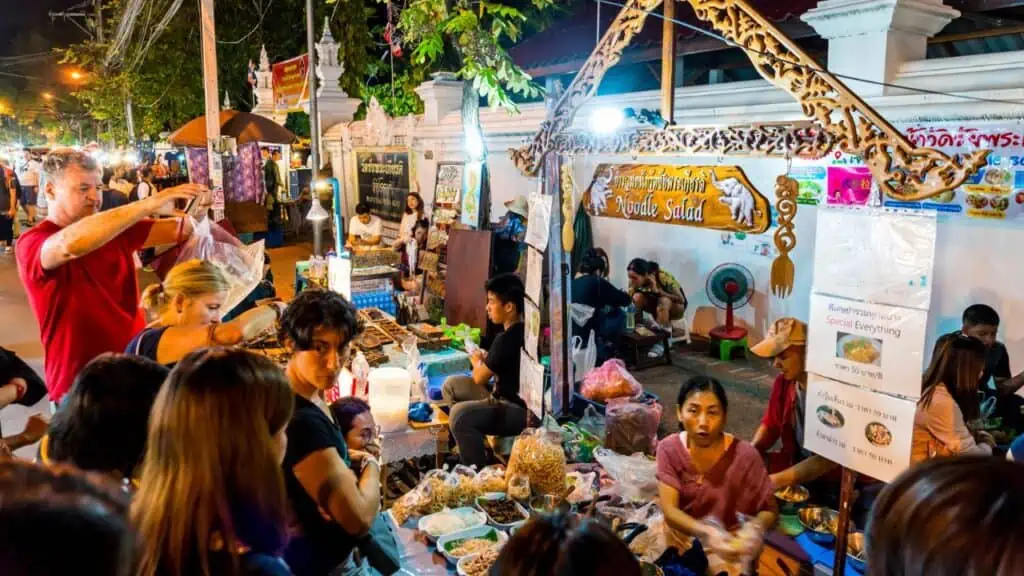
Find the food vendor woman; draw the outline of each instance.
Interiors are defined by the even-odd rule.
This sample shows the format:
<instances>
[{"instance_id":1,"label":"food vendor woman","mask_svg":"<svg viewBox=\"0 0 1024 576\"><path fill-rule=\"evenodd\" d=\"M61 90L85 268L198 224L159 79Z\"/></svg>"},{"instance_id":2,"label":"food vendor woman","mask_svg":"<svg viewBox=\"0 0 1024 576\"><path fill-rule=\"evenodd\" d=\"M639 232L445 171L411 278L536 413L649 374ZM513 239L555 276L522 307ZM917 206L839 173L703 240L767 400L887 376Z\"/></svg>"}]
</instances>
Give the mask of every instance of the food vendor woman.
<instances>
[{"instance_id":1,"label":"food vendor woman","mask_svg":"<svg viewBox=\"0 0 1024 576\"><path fill-rule=\"evenodd\" d=\"M802 453L807 382L806 357L807 329L804 323L794 318L782 318L775 321L764 340L751 348L752 352L760 357L773 359L773 365L780 372L773 384L766 411L752 441L753 446L766 457L772 481L776 488L807 483L837 468L837 464L819 456ZM777 452L768 452L781 439L781 450Z\"/></svg>"},{"instance_id":2,"label":"food vendor woman","mask_svg":"<svg viewBox=\"0 0 1024 576\"><path fill-rule=\"evenodd\" d=\"M417 291L420 287L418 280L422 272L418 266L420 254L426 250L429 227L429 222L425 218L417 221L409 239L399 239L394 245L394 249L401 253L400 276L400 286L403 291Z\"/></svg>"},{"instance_id":3,"label":"food vendor woman","mask_svg":"<svg viewBox=\"0 0 1024 576\"><path fill-rule=\"evenodd\" d=\"M755 559L761 546L763 533L774 525L777 514L771 481L759 453L748 443L724 432L728 405L724 390L718 380L698 375L683 383L678 396L678 417L684 431L667 437L660 442L657 451L657 475L661 507L667 523L675 532L677 546L685 552L692 546L692 538L699 540L710 564L709 573L750 573L749 562ZM682 557L684 568L696 560L695 570L704 562L694 557L696 550Z\"/></svg>"}]
</instances>

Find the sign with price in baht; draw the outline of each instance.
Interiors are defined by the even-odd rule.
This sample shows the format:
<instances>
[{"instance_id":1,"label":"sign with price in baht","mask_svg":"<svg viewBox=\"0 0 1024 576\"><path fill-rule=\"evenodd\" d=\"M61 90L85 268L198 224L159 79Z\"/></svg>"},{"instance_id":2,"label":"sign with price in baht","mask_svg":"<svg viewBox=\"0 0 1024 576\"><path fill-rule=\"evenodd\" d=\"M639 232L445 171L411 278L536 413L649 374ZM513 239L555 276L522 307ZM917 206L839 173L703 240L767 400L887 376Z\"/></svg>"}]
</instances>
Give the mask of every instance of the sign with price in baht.
<instances>
[{"instance_id":1,"label":"sign with price in baht","mask_svg":"<svg viewBox=\"0 0 1024 576\"><path fill-rule=\"evenodd\" d=\"M693 166L626 164L601 164L596 168L593 180L583 199L585 210L589 215L680 225L735 232L761 233L768 229L770 222L770 206L767 199L754 187L739 166Z\"/></svg>"},{"instance_id":2,"label":"sign with price in baht","mask_svg":"<svg viewBox=\"0 0 1024 576\"><path fill-rule=\"evenodd\" d=\"M295 112L302 111L301 103L309 100L308 67L309 63L308 54L273 64L272 69L272 83L274 108L278 112Z\"/></svg>"},{"instance_id":3,"label":"sign with price in baht","mask_svg":"<svg viewBox=\"0 0 1024 576\"><path fill-rule=\"evenodd\" d=\"M807 347L808 388L806 397L804 448L851 469L887 482L909 466L914 415L920 392L928 311L930 306L937 223L934 213L877 209L820 209L818 216L814 273Z\"/></svg>"}]
</instances>

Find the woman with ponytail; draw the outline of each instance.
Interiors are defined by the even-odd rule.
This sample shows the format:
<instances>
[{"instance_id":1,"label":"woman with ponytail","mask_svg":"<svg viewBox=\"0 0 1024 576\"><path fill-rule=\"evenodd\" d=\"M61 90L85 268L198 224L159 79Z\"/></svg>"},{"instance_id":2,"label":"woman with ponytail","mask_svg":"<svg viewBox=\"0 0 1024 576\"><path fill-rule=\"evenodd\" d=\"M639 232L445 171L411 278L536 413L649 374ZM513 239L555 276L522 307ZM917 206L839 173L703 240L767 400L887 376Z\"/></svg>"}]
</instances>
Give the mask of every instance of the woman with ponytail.
<instances>
[{"instance_id":1,"label":"woman with ponytail","mask_svg":"<svg viewBox=\"0 0 1024 576\"><path fill-rule=\"evenodd\" d=\"M225 323L220 323L221 316L227 312L223 307L229 287L226 278L213 263L196 259L183 262L172 268L162 283L148 286L142 293L142 305L150 317L157 319L131 340L125 352L146 357L165 365L172 365L192 351L209 346L232 346L251 340L274 327L283 307L283 303L275 302L256 307Z\"/></svg>"}]
</instances>

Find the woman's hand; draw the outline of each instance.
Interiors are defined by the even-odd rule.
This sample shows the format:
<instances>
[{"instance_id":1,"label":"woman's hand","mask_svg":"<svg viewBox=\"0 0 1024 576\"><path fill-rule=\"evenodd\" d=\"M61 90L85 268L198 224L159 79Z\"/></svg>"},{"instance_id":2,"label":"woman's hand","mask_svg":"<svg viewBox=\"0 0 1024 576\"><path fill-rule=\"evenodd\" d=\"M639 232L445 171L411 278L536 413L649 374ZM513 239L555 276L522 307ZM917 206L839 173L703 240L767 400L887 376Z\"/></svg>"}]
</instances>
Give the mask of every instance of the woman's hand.
<instances>
[{"instance_id":1,"label":"woman's hand","mask_svg":"<svg viewBox=\"0 0 1024 576\"><path fill-rule=\"evenodd\" d=\"M993 448L996 446L996 442L993 436L989 432L985 431L977 431L977 442L981 444L986 444Z\"/></svg>"}]
</instances>

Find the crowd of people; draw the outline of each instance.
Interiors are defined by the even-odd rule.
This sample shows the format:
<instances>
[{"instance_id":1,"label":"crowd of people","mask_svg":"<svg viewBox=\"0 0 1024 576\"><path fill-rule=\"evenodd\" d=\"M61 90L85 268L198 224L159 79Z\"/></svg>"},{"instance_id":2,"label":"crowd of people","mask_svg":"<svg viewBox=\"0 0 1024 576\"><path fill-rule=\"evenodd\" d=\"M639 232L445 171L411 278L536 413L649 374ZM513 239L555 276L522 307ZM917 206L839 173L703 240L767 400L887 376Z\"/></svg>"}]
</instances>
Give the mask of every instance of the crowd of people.
<instances>
[{"instance_id":1,"label":"crowd of people","mask_svg":"<svg viewBox=\"0 0 1024 576\"><path fill-rule=\"evenodd\" d=\"M328 405L325 392L335 387L361 329L355 307L338 293L307 289L288 303L262 302L222 323L227 283L218 268L203 260L184 260L139 295L133 255L149 246L180 244L192 234L190 219L164 215L169 203L184 200L208 208L208 191L192 184L148 192L137 200L102 212L101 171L91 155L72 150L54 150L41 161L41 193L48 199L48 214L17 243L18 268L42 335L45 379L0 348L0 407L15 402L31 405L48 395L55 413L50 422L34 417L22 433L4 437L0 447L15 450L39 441L36 462L0 457L0 574L44 576L71 573L156 576L186 574L269 576L392 573L395 559L385 551L394 537L382 512L379 432L367 402L350 396ZM965 310L961 329L940 338L924 376L913 436L913 467L888 486L866 478L858 488L867 527L870 574L1018 574L1022 570L1020 465L991 455L995 441L972 424L982 412L1020 416L1022 375L1011 376L1006 349L994 339L1000 319L993 309L979 304ZM683 382L675 402L681 430L660 440L657 452L658 497L678 555L707 572L748 572L778 515L774 494L780 487L832 482L837 465L802 449L806 388L807 325L794 318L781 318L751 352L771 360L778 371L762 422L749 442L727 432L728 396L720 382L702 375ZM462 463L481 467L488 463L485 436L515 436L527 426L527 411L519 391L525 288L519 275L504 272L486 284L488 320L500 329L488 348L471 353L472 374L449 378L441 388ZM490 572L496 575L640 575L640 565L620 538L600 522L559 513L530 521L507 542ZM653 324L667 329L687 303L677 281L653 262L635 260L629 264L630 294L607 283L608 258L595 250L584 258L572 290L594 311L581 328L599 331L625 309L647 312ZM272 330L288 354L285 366L236 345ZM422 242L422 199L409 201L409 230L401 245Z\"/></svg>"}]
</instances>

